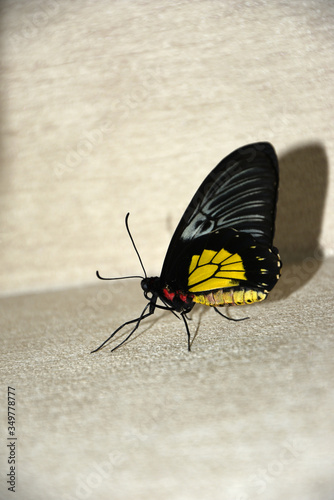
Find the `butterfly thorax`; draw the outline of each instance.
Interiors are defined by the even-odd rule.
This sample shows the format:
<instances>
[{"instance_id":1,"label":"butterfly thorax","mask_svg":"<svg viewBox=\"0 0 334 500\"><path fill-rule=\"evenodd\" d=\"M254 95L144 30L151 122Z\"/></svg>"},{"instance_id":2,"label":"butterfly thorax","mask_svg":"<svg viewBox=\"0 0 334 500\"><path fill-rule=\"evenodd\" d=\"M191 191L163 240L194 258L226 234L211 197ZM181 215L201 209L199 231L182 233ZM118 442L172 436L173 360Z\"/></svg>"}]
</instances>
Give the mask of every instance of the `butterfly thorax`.
<instances>
[{"instance_id":1,"label":"butterfly thorax","mask_svg":"<svg viewBox=\"0 0 334 500\"><path fill-rule=\"evenodd\" d=\"M194 305L193 298L193 294L174 288L167 284L163 284L160 277L152 277L150 278L144 278L141 283L142 288L144 291L145 297L149 299L148 294L152 294L153 297L159 297L162 302L166 305L179 312L183 312L184 311L189 312Z\"/></svg>"}]
</instances>

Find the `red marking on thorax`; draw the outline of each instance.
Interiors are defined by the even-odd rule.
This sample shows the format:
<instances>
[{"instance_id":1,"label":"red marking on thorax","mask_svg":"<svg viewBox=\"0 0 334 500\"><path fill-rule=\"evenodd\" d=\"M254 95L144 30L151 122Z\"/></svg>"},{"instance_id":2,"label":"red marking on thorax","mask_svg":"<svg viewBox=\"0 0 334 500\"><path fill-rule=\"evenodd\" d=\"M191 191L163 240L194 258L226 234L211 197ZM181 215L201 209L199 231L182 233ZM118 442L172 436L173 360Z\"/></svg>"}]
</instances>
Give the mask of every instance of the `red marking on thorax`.
<instances>
[{"instance_id":1,"label":"red marking on thorax","mask_svg":"<svg viewBox=\"0 0 334 500\"><path fill-rule=\"evenodd\" d=\"M173 292L169 292L165 287L163 290L164 297L165 296L168 300L173 301L174 297L175 297L175 293Z\"/></svg>"},{"instance_id":2,"label":"red marking on thorax","mask_svg":"<svg viewBox=\"0 0 334 500\"><path fill-rule=\"evenodd\" d=\"M178 295L180 299L184 302L188 302L187 301L188 296L180 292Z\"/></svg>"}]
</instances>

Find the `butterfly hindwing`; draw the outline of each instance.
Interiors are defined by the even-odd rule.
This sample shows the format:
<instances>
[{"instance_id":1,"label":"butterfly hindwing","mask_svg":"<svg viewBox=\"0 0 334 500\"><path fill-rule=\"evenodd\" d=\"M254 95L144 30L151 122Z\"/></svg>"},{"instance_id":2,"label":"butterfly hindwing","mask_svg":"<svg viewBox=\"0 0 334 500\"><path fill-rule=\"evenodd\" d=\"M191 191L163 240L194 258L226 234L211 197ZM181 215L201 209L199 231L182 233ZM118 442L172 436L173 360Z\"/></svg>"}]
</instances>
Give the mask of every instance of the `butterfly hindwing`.
<instances>
[{"instance_id":1,"label":"butterfly hindwing","mask_svg":"<svg viewBox=\"0 0 334 500\"><path fill-rule=\"evenodd\" d=\"M277 282L279 272L276 252L258 243L250 235L231 229L225 229L214 233L207 237L203 237L203 249L191 256L188 272L188 292L193 293L201 293L211 290L227 288L249 288L269 292Z\"/></svg>"}]
</instances>

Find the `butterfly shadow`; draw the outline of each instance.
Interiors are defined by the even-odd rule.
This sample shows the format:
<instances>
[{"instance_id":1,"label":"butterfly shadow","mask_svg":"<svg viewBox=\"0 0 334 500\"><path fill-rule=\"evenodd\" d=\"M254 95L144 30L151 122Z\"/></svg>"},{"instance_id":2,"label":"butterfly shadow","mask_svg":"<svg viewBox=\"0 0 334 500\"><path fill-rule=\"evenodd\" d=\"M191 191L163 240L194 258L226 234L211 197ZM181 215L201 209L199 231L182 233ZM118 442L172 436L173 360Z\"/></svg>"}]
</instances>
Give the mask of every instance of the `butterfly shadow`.
<instances>
[{"instance_id":1,"label":"butterfly shadow","mask_svg":"<svg viewBox=\"0 0 334 500\"><path fill-rule=\"evenodd\" d=\"M195 328L195 332L194 330L191 334L191 338L190 347L191 349L193 345L200 329L202 318L206 313L210 312L212 312L207 310L207 308L197 308L196 313L196 319L194 322L193 319L194 319L192 315L187 319L193 322L192 323L196 325Z\"/></svg>"},{"instance_id":2,"label":"butterfly shadow","mask_svg":"<svg viewBox=\"0 0 334 500\"><path fill-rule=\"evenodd\" d=\"M280 169L280 183L276 222L276 235L273 244L278 247L283 263L282 276L271 295L271 300L279 300L287 297L305 285L317 272L321 266L323 258L323 253L319 241L321 232L324 208L327 190L328 178L328 162L325 150L322 144L316 142L305 145L299 146L287 152L279 159Z\"/></svg>"}]
</instances>

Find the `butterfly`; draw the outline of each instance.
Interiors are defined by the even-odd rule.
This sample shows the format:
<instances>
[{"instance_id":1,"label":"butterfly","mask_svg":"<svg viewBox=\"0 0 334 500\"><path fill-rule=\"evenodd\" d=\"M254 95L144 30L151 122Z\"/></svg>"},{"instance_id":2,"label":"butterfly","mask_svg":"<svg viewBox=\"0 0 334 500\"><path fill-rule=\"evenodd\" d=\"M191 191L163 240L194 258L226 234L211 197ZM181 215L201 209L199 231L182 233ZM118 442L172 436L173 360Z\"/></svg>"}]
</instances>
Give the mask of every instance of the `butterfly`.
<instances>
[{"instance_id":1,"label":"butterfly","mask_svg":"<svg viewBox=\"0 0 334 500\"><path fill-rule=\"evenodd\" d=\"M187 315L197 303L213 307L218 313L228 319L238 321L221 313L216 307L249 304L263 301L278 281L282 265L278 251L273 245L279 178L278 161L274 148L268 142L257 142L237 149L222 160L205 179L195 194L180 221L170 242L162 268L160 277L148 277L128 226L128 213L125 221L127 230L145 275L116 278L102 278L97 270L98 279L112 279L141 278L141 287L148 302L139 317L126 322L114 331L94 352L98 351L125 326L134 325L131 331L124 340L114 347L112 352L126 342L138 328L142 320L152 315L156 308L170 311L178 317L183 319L187 335L189 352L191 347L191 339Z\"/></svg>"}]
</instances>

